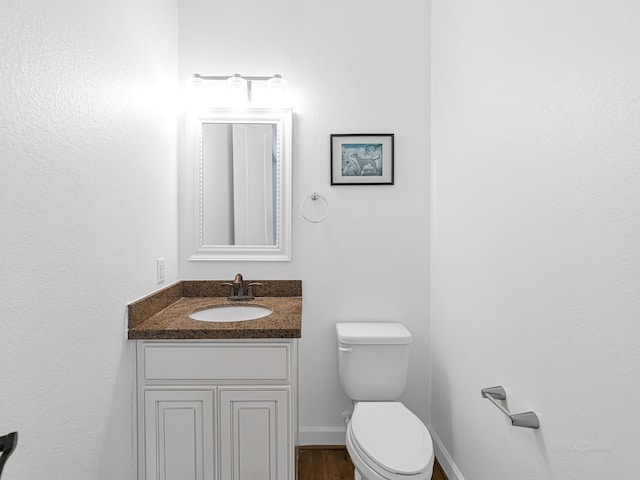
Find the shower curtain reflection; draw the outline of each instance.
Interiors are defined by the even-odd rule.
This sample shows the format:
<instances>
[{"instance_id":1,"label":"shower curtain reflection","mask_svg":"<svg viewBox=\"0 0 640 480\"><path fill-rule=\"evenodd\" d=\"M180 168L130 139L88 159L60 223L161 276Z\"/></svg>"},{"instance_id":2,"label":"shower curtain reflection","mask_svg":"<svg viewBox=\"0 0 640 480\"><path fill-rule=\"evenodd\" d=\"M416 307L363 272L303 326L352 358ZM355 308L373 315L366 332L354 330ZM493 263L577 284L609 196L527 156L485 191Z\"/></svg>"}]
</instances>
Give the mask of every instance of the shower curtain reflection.
<instances>
[{"instance_id":1,"label":"shower curtain reflection","mask_svg":"<svg viewBox=\"0 0 640 480\"><path fill-rule=\"evenodd\" d=\"M277 128L275 124L228 123L202 123L202 187L203 230L202 245L276 245L276 240L277 142Z\"/></svg>"}]
</instances>

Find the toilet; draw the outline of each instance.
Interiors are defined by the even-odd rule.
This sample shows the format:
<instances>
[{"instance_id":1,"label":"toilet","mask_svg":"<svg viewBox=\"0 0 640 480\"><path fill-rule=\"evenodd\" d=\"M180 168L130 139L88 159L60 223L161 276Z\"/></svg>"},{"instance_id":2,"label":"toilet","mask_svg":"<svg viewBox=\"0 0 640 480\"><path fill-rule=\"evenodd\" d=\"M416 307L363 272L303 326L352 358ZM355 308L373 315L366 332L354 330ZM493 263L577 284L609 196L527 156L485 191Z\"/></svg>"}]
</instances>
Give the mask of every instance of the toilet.
<instances>
[{"instance_id":1,"label":"toilet","mask_svg":"<svg viewBox=\"0 0 640 480\"><path fill-rule=\"evenodd\" d=\"M399 323L353 323L336 323L336 333L338 340L338 357L339 375L344 391L354 402L354 409L347 428L345 443L355 468L355 480L431 480L434 461L432 440L426 427L418 417L397 400L405 388L409 363L409 351L412 338L406 327Z\"/></svg>"}]
</instances>

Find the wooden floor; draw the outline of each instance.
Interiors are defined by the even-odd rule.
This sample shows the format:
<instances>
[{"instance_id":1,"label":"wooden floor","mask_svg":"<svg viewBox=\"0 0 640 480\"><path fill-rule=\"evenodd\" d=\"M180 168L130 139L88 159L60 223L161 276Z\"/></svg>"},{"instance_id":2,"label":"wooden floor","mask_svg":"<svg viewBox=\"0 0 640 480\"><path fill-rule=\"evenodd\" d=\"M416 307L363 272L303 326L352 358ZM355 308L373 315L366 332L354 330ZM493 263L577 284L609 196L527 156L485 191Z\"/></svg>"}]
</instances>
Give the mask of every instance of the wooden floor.
<instances>
[{"instance_id":1,"label":"wooden floor","mask_svg":"<svg viewBox=\"0 0 640 480\"><path fill-rule=\"evenodd\" d=\"M334 446L314 445L312 446L302 446L296 447L296 480L354 480L354 468L345 446ZM448 480L436 459L433 473L432 480Z\"/></svg>"}]
</instances>

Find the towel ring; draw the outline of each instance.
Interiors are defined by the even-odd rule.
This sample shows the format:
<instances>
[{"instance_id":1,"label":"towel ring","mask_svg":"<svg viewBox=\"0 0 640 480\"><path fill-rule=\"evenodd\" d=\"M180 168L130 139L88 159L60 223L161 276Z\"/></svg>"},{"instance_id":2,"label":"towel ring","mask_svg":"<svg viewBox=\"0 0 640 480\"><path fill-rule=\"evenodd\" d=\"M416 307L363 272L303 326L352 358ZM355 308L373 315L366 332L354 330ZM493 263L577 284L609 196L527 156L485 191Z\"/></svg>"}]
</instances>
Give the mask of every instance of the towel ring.
<instances>
[{"instance_id":1,"label":"towel ring","mask_svg":"<svg viewBox=\"0 0 640 480\"><path fill-rule=\"evenodd\" d=\"M302 200L300 206L301 213L304 219L311 223L319 223L323 221L327 218L329 212L328 203L327 199L323 196L315 192L305 196ZM316 218L311 218L309 214L305 214L305 203L310 199L315 202L319 199L324 203L324 213L320 217Z\"/></svg>"}]
</instances>

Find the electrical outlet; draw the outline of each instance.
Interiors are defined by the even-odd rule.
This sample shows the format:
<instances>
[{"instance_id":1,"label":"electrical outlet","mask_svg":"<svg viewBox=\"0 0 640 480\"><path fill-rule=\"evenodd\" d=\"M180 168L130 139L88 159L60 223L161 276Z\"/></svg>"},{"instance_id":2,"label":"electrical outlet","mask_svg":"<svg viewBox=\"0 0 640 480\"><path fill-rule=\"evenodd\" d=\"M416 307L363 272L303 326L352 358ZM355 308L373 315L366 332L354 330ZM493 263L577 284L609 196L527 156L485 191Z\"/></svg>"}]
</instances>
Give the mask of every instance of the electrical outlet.
<instances>
[{"instance_id":1,"label":"electrical outlet","mask_svg":"<svg viewBox=\"0 0 640 480\"><path fill-rule=\"evenodd\" d=\"M157 283L159 284L164 283L165 279L165 259L163 258L158 258L157 261Z\"/></svg>"}]
</instances>

